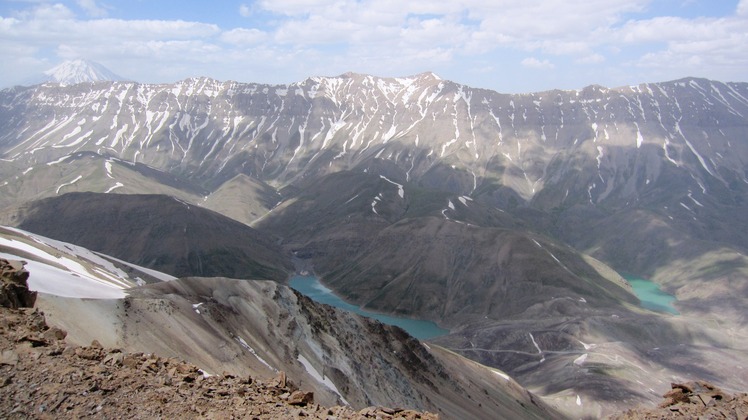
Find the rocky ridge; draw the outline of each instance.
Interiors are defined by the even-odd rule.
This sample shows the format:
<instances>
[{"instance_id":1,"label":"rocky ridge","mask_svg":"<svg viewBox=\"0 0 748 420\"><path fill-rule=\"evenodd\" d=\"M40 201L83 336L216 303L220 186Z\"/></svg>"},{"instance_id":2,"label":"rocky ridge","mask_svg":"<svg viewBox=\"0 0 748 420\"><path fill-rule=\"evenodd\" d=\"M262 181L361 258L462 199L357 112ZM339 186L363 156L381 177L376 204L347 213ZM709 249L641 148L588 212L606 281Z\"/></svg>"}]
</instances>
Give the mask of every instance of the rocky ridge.
<instances>
[{"instance_id":1,"label":"rocky ridge","mask_svg":"<svg viewBox=\"0 0 748 420\"><path fill-rule=\"evenodd\" d=\"M744 393L731 394L726 392L710 383L702 381L694 381L683 384L679 383L672 383L670 391L663 395L664 400L656 409L645 409L641 408L629 410L612 418L619 420L650 419L694 418L705 419L733 419L740 420L748 418L748 394Z\"/></svg>"},{"instance_id":2,"label":"rocky ridge","mask_svg":"<svg viewBox=\"0 0 748 420\"><path fill-rule=\"evenodd\" d=\"M95 340L88 346L76 346L65 342L66 332L58 328L47 326L43 312L31 307L10 307L4 304L15 297L36 294L25 288L25 279L14 289L3 287L0 314L0 410L3 418L77 418L91 416L101 418L239 418L265 419L299 417L314 419L347 418L418 419L436 419L436 415L398 408L368 407L357 411L347 407L324 407L315 403L313 393L300 391L281 371L275 379L265 380L246 376L241 377L230 374L208 375L196 366L178 359L137 352L128 353L118 349L105 349ZM1 260L3 285L28 275L21 263Z\"/></svg>"},{"instance_id":3,"label":"rocky ridge","mask_svg":"<svg viewBox=\"0 0 748 420\"><path fill-rule=\"evenodd\" d=\"M2 354L0 361L1 388L0 409L4 418L77 418L91 416L106 418L246 418L267 419L297 417L316 419L343 418L378 418L435 419L436 415L397 408L371 407L357 411L347 407L324 407L314 403L313 393L300 391L282 374L275 379L266 380L249 377L237 377L230 374L207 376L196 366L177 359L142 353L125 353L118 349L104 349L96 340L89 346L66 345L64 331L47 326L42 312L31 308L18 309L0 308Z\"/></svg>"}]
</instances>

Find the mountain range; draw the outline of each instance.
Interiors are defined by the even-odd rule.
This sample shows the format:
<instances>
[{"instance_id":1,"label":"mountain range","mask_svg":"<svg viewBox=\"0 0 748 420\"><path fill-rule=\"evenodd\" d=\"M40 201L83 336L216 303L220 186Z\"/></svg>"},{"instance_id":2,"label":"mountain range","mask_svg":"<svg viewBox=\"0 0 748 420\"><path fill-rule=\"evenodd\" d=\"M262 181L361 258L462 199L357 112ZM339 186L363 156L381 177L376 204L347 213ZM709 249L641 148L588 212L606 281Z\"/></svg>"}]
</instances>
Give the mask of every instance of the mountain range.
<instances>
[{"instance_id":1,"label":"mountain range","mask_svg":"<svg viewBox=\"0 0 748 420\"><path fill-rule=\"evenodd\" d=\"M431 341L476 361L501 369L569 415L602 415L637 403L657 401L672 377L709 380L727 388L746 388L745 376L732 362L745 360L748 262L748 142L748 85L693 78L615 88L592 86L579 90L510 95L466 86L426 73L404 78L385 78L349 73L334 77L314 77L288 85L249 84L198 78L158 85L116 81L76 84L47 84L1 90L0 94L0 222L180 276L233 277L285 281L297 268L315 272L324 283L351 302L371 310L432 320L449 329L451 334ZM647 311L619 273L649 278L675 297L678 316ZM196 255L209 263L195 265Z\"/></svg>"}]
</instances>

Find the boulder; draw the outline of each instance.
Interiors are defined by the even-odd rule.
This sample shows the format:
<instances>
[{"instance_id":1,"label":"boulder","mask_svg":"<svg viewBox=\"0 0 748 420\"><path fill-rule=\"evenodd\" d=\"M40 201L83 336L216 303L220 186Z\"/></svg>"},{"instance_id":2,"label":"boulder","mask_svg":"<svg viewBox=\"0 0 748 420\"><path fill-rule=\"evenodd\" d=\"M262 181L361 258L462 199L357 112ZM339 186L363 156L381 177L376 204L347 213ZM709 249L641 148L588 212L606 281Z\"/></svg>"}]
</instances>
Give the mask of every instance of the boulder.
<instances>
[{"instance_id":1,"label":"boulder","mask_svg":"<svg viewBox=\"0 0 748 420\"><path fill-rule=\"evenodd\" d=\"M27 281L30 273L24 268L25 262L21 261L0 259L0 306L16 309L24 307L33 307L36 300L37 293L29 290Z\"/></svg>"},{"instance_id":2,"label":"boulder","mask_svg":"<svg viewBox=\"0 0 748 420\"><path fill-rule=\"evenodd\" d=\"M314 396L313 392L294 391L288 398L288 404L290 405L305 406L314 402Z\"/></svg>"}]
</instances>

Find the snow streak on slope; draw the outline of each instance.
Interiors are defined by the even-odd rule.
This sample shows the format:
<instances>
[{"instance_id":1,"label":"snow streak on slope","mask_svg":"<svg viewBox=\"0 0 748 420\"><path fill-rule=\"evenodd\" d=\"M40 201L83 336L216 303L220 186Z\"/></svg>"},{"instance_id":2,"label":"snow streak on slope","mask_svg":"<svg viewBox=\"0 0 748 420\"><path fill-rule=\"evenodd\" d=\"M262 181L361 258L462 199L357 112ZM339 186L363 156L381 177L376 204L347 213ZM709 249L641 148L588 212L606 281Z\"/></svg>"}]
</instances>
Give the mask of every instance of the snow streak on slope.
<instances>
[{"instance_id":1,"label":"snow streak on slope","mask_svg":"<svg viewBox=\"0 0 748 420\"><path fill-rule=\"evenodd\" d=\"M75 85L65 88L49 85L0 92L0 106L7 111L0 120L0 157L30 168L74 153L86 151L137 162L206 183L243 173L260 179L285 184L311 175L358 167L376 159L397 167L409 182L417 182L441 165L453 169L454 177L443 181L453 193L468 195L496 179L528 201L548 187L563 183L567 164L552 164L560 159L581 159L573 165L594 164L599 170L576 181L581 185L597 184L589 190L593 204L603 201L614 191L634 196L636 188L616 188L615 182L641 186L637 171L624 169L623 160L635 161L652 184L658 182L649 159L661 160L693 175L694 183L703 181L704 175L722 179L721 170L741 173L748 160L744 148L731 148L748 114L748 85L688 80L613 89L592 87L579 91L557 91L520 95L507 95L471 88L425 74L404 78L381 78L350 73L336 77L316 77L288 85L277 86L218 81L199 77L168 85L148 85L120 82ZM584 190L571 190L567 201L590 202ZM61 194L71 184L58 185ZM651 149L653 144L662 145L661 151Z\"/></svg>"},{"instance_id":2,"label":"snow streak on slope","mask_svg":"<svg viewBox=\"0 0 748 420\"><path fill-rule=\"evenodd\" d=\"M343 404L349 405L349 404L342 395L330 378L318 372L310 362L300 353L297 359L304 367L307 372L316 380L320 383L324 385L332 391L339 396Z\"/></svg>"},{"instance_id":3,"label":"snow streak on slope","mask_svg":"<svg viewBox=\"0 0 748 420\"><path fill-rule=\"evenodd\" d=\"M382 175L380 175L380 178L398 187L398 196L399 194L400 198L404 198L404 190L403 185L396 183L393 181Z\"/></svg>"}]
</instances>

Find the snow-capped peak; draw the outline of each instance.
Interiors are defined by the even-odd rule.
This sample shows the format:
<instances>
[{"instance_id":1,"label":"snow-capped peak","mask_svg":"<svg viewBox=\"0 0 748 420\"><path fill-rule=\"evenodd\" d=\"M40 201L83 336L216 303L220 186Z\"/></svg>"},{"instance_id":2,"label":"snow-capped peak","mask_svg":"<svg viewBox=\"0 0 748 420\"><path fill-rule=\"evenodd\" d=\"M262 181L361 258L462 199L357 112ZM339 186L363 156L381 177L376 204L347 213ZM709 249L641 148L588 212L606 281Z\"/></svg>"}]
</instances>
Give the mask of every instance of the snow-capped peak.
<instances>
[{"instance_id":1,"label":"snow-capped peak","mask_svg":"<svg viewBox=\"0 0 748 420\"><path fill-rule=\"evenodd\" d=\"M65 85L69 85L86 82L107 81L124 81L124 78L114 73L102 65L91 61L80 59L75 60L69 60L51 69L44 72L46 81L56 82Z\"/></svg>"}]
</instances>

